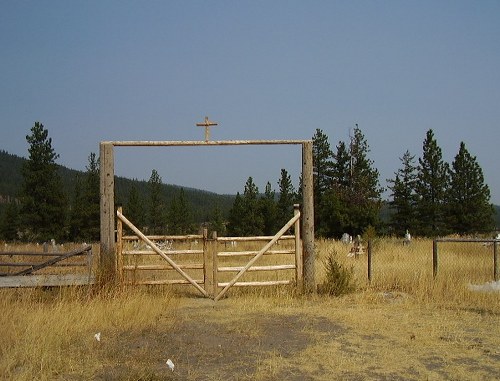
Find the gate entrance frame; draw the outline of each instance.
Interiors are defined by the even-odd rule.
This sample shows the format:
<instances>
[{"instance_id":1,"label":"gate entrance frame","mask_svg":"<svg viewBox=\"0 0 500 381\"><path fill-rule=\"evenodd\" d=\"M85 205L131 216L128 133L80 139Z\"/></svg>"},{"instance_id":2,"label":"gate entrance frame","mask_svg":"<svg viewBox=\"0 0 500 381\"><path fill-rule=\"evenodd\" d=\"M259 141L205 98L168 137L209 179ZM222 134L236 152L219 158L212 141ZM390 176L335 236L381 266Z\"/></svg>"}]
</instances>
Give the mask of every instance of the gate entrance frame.
<instances>
[{"instance_id":1,"label":"gate entrance frame","mask_svg":"<svg viewBox=\"0 0 500 381\"><path fill-rule=\"evenodd\" d=\"M313 190L313 167L312 140L229 140L226 141L100 141L100 252L100 263L103 273L113 277L116 273L116 255L114 185L114 147L153 147L184 146L223 146L246 145L302 145L302 228L304 285L305 292L315 292L315 286L314 213Z\"/></svg>"}]
</instances>

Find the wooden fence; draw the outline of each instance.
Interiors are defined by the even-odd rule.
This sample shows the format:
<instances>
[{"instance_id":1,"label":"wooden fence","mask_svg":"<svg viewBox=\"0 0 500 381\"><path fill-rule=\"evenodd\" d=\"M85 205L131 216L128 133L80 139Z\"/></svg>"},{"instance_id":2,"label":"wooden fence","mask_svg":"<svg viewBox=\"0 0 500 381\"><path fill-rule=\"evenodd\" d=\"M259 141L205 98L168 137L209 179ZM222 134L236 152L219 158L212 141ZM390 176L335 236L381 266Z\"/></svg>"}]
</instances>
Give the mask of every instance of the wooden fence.
<instances>
[{"instance_id":1,"label":"wooden fence","mask_svg":"<svg viewBox=\"0 0 500 381\"><path fill-rule=\"evenodd\" d=\"M294 217L274 236L248 237L219 237L215 234L209 238L206 229L199 235L184 235L180 236L164 235L146 236L123 215L121 207L117 213L117 266L120 282L125 285L191 285L206 297L212 297L216 300L220 299L230 287L255 286L295 285L301 289L303 283L302 242L300 238L300 213L296 205ZM247 272L251 273L252 280L237 281ZM124 235L124 224L136 235ZM266 276L255 276L256 273L271 274L272 279L262 279ZM294 235L284 235L294 226ZM231 279L226 279L229 273L238 273ZM263 263L259 266L253 266L258 259Z\"/></svg>"},{"instance_id":2,"label":"wooden fence","mask_svg":"<svg viewBox=\"0 0 500 381\"><path fill-rule=\"evenodd\" d=\"M0 287L26 287L49 286L84 285L95 283L95 276L92 272L93 258L91 245L86 245L82 247L68 252L58 253L60 252L16 251L6 251L0 252ZM83 260L75 261L72 259L84 256ZM83 271L76 271L84 267ZM8 258L6 262L3 258Z\"/></svg>"}]
</instances>

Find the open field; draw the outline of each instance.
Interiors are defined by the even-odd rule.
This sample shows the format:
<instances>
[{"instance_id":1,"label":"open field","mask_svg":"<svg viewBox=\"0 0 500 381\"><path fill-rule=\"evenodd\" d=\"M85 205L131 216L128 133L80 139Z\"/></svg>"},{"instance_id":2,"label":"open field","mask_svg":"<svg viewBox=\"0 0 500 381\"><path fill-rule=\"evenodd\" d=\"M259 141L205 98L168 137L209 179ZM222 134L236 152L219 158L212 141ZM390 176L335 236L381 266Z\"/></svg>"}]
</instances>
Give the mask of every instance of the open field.
<instances>
[{"instance_id":1,"label":"open field","mask_svg":"<svg viewBox=\"0 0 500 381\"><path fill-rule=\"evenodd\" d=\"M489 248L473 247L466 250L477 254L474 260L464 260L457 275L454 269L461 260L460 248L451 247L444 248L439 275L434 281L427 262L433 250L431 241L414 242L410 247L402 247L398 242L380 241L374 249L373 276L371 284L366 281L365 258L347 258L345 246L327 241L317 241L317 278L320 283L324 277L322 260L335 251L339 262L355 270L356 292L337 298L320 295L298 296L289 286L266 289L234 289L220 302L202 298L195 290L164 287L129 287L121 290L86 288L0 290L0 334L3 342L0 348L0 379L13 380L330 380L500 380L500 293L471 292L468 287L469 282L491 281ZM169 358L176 364L173 373L165 364ZM100 342L93 336L99 331Z\"/></svg>"}]
</instances>

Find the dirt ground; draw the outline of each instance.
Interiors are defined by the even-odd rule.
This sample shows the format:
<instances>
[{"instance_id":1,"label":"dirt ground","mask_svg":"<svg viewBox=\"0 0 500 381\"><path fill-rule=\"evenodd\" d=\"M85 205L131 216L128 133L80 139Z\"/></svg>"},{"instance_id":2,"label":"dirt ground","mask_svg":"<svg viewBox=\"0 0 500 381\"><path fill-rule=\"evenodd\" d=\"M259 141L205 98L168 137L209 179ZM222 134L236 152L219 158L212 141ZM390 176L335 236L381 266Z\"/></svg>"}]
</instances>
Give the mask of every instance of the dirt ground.
<instances>
[{"instance_id":1,"label":"dirt ground","mask_svg":"<svg viewBox=\"0 0 500 381\"><path fill-rule=\"evenodd\" d=\"M239 297L216 301L198 298L182 298L171 316L171 311L152 328L139 333L120 333L103 341L96 349L109 365L100 369L93 379L99 380L372 380L500 380L500 317L488 311L463 311L417 306L404 302L376 301L371 306L341 303L322 298L280 302L275 299L262 299ZM170 358L176 366L171 372L165 363ZM69 374L63 379L73 379Z\"/></svg>"}]
</instances>

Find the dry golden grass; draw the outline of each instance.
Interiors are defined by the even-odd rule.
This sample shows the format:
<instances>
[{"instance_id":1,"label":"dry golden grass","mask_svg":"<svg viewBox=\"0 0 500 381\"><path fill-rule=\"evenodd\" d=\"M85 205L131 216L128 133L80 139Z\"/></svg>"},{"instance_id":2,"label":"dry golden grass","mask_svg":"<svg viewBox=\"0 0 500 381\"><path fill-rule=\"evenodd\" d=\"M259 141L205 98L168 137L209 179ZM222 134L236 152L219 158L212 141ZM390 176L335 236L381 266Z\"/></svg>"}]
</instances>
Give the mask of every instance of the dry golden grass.
<instances>
[{"instance_id":1,"label":"dry golden grass","mask_svg":"<svg viewBox=\"0 0 500 381\"><path fill-rule=\"evenodd\" d=\"M432 241L415 239L409 247L392 240L379 240L374 246L372 283L367 282L365 257L347 258L348 248L340 242L317 241L317 282L321 282L324 275L322 260L334 250L340 263L353 267L356 281L356 292L340 298L315 295L299 296L289 287L231 289L225 298L218 302L201 298L197 291L188 286L179 294L169 287L127 287L117 291L92 288L37 290L0 290L0 338L0 379L11 380L274 380L443 380L500 380L500 293L471 292L467 284L492 280L492 247L444 245L440 248L440 265L438 277L432 280ZM177 366L171 373L164 363L170 357ZM101 331L101 341L97 342L93 336ZM266 257L263 263L274 263L272 257Z\"/></svg>"},{"instance_id":2,"label":"dry golden grass","mask_svg":"<svg viewBox=\"0 0 500 381\"><path fill-rule=\"evenodd\" d=\"M67 379L74 376L80 379L92 379L98 371L104 369L109 363L114 364L118 357L121 335L137 333L147 329L151 329L160 324L168 327L173 323L172 314L176 304L169 292L162 291L148 292L130 289L126 293L110 290L90 294L88 289L63 288L48 290L41 289L0 290L0 335L2 342L0 349L0 378L12 380L42 380ZM101 344L111 344L116 347L113 351L102 353ZM97 341L93 335L101 331L101 342Z\"/></svg>"}]
</instances>

